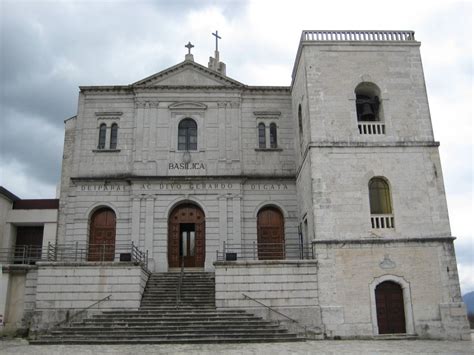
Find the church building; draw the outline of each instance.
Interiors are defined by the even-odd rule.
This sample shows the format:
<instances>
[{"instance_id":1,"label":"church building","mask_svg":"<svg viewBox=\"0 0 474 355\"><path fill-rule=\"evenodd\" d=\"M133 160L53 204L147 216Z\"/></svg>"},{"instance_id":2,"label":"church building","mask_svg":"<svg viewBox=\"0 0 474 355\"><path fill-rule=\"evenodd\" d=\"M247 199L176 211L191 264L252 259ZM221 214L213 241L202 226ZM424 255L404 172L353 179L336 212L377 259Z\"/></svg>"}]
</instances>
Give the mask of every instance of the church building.
<instances>
[{"instance_id":1,"label":"church building","mask_svg":"<svg viewBox=\"0 0 474 355\"><path fill-rule=\"evenodd\" d=\"M465 306L462 302L437 142L434 138L418 41L412 31L302 31L289 86L250 86L228 77L217 47L207 66L195 63L190 42L183 62L134 83L120 86L80 86L77 114L66 121L56 238L43 246L43 256L29 265L3 263L3 273L15 277L13 270L23 267L31 300L22 320L32 329L45 329L72 310L84 308L109 295L101 309L138 309L148 278L157 273L212 273L215 280L215 307L219 310L244 310L271 320L281 320L275 310L324 338L368 338L392 334L442 339L469 339ZM3 246L15 244L13 235Z\"/></svg>"}]
</instances>

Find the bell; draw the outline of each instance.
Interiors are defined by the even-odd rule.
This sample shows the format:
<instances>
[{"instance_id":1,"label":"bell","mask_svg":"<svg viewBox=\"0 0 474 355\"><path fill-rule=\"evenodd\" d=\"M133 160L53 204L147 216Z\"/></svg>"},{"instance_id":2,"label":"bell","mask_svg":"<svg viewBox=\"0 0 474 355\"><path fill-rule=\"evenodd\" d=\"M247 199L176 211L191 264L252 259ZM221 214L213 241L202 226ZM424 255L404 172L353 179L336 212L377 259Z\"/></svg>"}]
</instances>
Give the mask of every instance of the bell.
<instances>
[{"instance_id":1,"label":"bell","mask_svg":"<svg viewBox=\"0 0 474 355\"><path fill-rule=\"evenodd\" d=\"M375 115L373 111L372 106L368 103L364 103L362 106L362 112L360 116L361 120L364 121L375 121Z\"/></svg>"}]
</instances>

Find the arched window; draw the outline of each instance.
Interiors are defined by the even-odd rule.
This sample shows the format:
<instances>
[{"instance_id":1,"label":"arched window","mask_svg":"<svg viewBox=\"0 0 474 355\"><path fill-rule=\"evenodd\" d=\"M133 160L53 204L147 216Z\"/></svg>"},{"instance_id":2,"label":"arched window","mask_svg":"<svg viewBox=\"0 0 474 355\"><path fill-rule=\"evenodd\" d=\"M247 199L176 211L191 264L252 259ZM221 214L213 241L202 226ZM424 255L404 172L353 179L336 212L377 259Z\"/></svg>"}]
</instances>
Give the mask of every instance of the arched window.
<instances>
[{"instance_id":1,"label":"arched window","mask_svg":"<svg viewBox=\"0 0 474 355\"><path fill-rule=\"evenodd\" d=\"M116 149L117 147L118 128L118 125L114 123L111 127L110 142L110 149Z\"/></svg>"},{"instance_id":2,"label":"arched window","mask_svg":"<svg viewBox=\"0 0 474 355\"><path fill-rule=\"evenodd\" d=\"M259 123L258 128L258 140L259 148L263 149L266 148L266 133L265 124L263 123Z\"/></svg>"},{"instance_id":3,"label":"arched window","mask_svg":"<svg viewBox=\"0 0 474 355\"><path fill-rule=\"evenodd\" d=\"M374 84L369 82L363 82L358 85L355 90L356 98L356 102L357 120L360 122L364 122L381 121L380 106L380 91L378 87Z\"/></svg>"},{"instance_id":4,"label":"arched window","mask_svg":"<svg viewBox=\"0 0 474 355\"><path fill-rule=\"evenodd\" d=\"M99 130L99 134L98 149L105 149L106 139L106 124L102 123L104 124L101 124Z\"/></svg>"},{"instance_id":5,"label":"arched window","mask_svg":"<svg viewBox=\"0 0 474 355\"><path fill-rule=\"evenodd\" d=\"M394 218L392 215L392 210L391 195L389 186L386 180L377 176L376 178L372 178L369 182L369 197L371 217L372 228L394 228Z\"/></svg>"},{"instance_id":6,"label":"arched window","mask_svg":"<svg viewBox=\"0 0 474 355\"><path fill-rule=\"evenodd\" d=\"M197 126L196 122L192 119L186 118L179 123L178 130L178 150L187 151L193 151L197 150Z\"/></svg>"},{"instance_id":7,"label":"arched window","mask_svg":"<svg viewBox=\"0 0 474 355\"><path fill-rule=\"evenodd\" d=\"M277 148L278 144L277 139L277 126L275 123L271 123L270 126L270 148Z\"/></svg>"}]
</instances>

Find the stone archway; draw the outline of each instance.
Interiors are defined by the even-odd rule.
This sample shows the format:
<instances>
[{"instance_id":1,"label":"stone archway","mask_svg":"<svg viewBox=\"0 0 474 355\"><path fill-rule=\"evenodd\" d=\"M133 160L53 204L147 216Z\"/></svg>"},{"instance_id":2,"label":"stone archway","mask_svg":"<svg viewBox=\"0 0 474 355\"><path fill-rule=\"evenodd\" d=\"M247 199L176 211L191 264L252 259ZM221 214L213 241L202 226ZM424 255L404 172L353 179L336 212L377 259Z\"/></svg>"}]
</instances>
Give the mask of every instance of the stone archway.
<instances>
[{"instance_id":1,"label":"stone archway","mask_svg":"<svg viewBox=\"0 0 474 355\"><path fill-rule=\"evenodd\" d=\"M105 207L96 210L92 215L90 221L90 229L88 251L88 261L114 261L115 255L116 231L116 215L112 209Z\"/></svg>"},{"instance_id":2,"label":"stone archway","mask_svg":"<svg viewBox=\"0 0 474 355\"><path fill-rule=\"evenodd\" d=\"M187 203L179 205L172 210L169 216L168 225L168 263L170 268L180 267L182 262L184 262L184 267L204 267L205 255L205 215L202 209L196 205Z\"/></svg>"}]
</instances>

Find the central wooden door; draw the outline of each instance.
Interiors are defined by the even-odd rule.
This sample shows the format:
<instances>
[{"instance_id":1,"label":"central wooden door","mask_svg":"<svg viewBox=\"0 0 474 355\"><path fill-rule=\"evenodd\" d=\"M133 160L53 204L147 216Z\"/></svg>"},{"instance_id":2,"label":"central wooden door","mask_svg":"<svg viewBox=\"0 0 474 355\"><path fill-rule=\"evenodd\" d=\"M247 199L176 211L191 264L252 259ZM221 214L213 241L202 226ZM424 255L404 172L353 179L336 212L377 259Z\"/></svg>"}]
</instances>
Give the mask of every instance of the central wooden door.
<instances>
[{"instance_id":1,"label":"central wooden door","mask_svg":"<svg viewBox=\"0 0 474 355\"><path fill-rule=\"evenodd\" d=\"M115 255L116 224L116 217L114 212L108 208L103 208L94 212L91 218L90 225L90 234L88 252L88 261L114 261Z\"/></svg>"},{"instance_id":2,"label":"central wooden door","mask_svg":"<svg viewBox=\"0 0 474 355\"><path fill-rule=\"evenodd\" d=\"M278 260L285 259L285 252L284 245L285 247L284 230L284 221L282 213L277 208L271 207L267 207L260 210L257 217L257 232L258 254L259 260Z\"/></svg>"},{"instance_id":3,"label":"central wooden door","mask_svg":"<svg viewBox=\"0 0 474 355\"><path fill-rule=\"evenodd\" d=\"M180 267L183 260L185 267L204 267L205 255L205 217L204 213L198 206L191 204L184 204L176 207L169 216L168 241L168 257L169 267Z\"/></svg>"},{"instance_id":4,"label":"central wooden door","mask_svg":"<svg viewBox=\"0 0 474 355\"><path fill-rule=\"evenodd\" d=\"M403 295L403 291L400 285L391 281L385 281L377 286L375 292L378 328L379 330L379 334L389 334L406 333L405 316Z\"/></svg>"}]
</instances>

